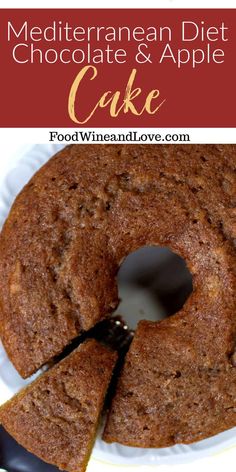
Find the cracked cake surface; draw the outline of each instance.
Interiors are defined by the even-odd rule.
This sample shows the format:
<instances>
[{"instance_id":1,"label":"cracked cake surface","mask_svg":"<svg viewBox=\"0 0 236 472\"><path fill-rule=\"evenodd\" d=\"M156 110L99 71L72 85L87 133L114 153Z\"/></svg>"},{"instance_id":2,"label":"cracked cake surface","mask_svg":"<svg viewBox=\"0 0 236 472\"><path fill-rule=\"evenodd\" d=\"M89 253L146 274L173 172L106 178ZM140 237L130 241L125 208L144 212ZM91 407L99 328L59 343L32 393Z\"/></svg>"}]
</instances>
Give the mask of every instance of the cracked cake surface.
<instances>
[{"instance_id":1,"label":"cracked cake surface","mask_svg":"<svg viewBox=\"0 0 236 472\"><path fill-rule=\"evenodd\" d=\"M41 376L0 408L0 421L6 430L25 448L43 460L69 472L83 472L86 468L94 442L99 418L117 357L115 353L94 340L88 340L83 343L65 359Z\"/></svg>"}]
</instances>

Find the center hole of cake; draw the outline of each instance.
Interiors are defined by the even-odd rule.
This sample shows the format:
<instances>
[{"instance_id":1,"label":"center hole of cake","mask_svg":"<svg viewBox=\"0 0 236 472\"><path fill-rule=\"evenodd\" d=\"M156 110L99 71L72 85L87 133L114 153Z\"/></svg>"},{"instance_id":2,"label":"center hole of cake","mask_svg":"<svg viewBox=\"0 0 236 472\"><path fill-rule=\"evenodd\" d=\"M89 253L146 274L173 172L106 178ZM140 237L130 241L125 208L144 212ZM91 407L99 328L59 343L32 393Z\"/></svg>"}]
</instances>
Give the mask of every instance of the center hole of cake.
<instances>
[{"instance_id":1,"label":"center hole of cake","mask_svg":"<svg viewBox=\"0 0 236 472\"><path fill-rule=\"evenodd\" d=\"M155 321L168 317L180 310L191 293L193 288L192 283L192 277L183 258L172 252L169 248L157 247L143 247L132 253L125 259L120 268L117 278L120 302L115 313L121 315L125 320L131 329L135 329L138 322L144 319Z\"/></svg>"}]
</instances>

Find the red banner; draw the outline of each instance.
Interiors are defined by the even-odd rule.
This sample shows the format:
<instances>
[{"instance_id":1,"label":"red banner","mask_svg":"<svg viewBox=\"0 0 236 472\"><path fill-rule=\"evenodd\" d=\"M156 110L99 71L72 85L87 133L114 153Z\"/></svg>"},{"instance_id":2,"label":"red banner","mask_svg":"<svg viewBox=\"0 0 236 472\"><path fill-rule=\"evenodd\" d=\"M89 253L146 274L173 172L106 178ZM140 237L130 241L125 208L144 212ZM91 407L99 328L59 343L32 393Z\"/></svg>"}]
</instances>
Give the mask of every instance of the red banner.
<instances>
[{"instance_id":1,"label":"red banner","mask_svg":"<svg viewBox=\"0 0 236 472\"><path fill-rule=\"evenodd\" d=\"M0 126L5 127L162 127L236 127L235 104L236 100L235 81L236 9L230 9L154 9L31 9L2 9L0 15L1 103Z\"/></svg>"}]
</instances>

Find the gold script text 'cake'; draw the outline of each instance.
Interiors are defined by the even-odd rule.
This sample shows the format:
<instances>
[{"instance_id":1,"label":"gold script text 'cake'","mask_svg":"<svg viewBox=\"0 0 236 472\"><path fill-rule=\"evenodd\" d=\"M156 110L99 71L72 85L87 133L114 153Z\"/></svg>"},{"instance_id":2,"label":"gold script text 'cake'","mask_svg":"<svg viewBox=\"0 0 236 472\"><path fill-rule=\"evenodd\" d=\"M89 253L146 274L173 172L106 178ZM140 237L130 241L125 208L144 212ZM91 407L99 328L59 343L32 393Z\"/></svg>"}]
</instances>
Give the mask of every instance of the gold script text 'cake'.
<instances>
[{"instance_id":1,"label":"gold script text 'cake'","mask_svg":"<svg viewBox=\"0 0 236 472\"><path fill-rule=\"evenodd\" d=\"M134 102L135 98L141 95L142 91L140 87L133 88L135 79L137 74L137 69L132 69L124 92L124 96L123 100L121 98L121 91L117 90L113 92L109 90L103 93L95 105L91 104L91 109L85 117L78 117L75 108L77 102L77 111L79 108L79 90L81 82L89 78L90 81L94 80L98 73L97 68L94 66L87 65L80 70L80 71L76 76L70 90L68 102L68 112L72 121L78 124L86 124L92 117L98 108L102 108L109 107L109 115L112 117L117 117L121 112L126 113L130 112L134 115L140 116L145 112L152 115L156 113L165 101L165 100L157 102L160 97L160 92L157 88L152 90L145 96L144 103L141 109L138 109ZM154 105L154 100L155 102L155 108Z\"/></svg>"}]
</instances>

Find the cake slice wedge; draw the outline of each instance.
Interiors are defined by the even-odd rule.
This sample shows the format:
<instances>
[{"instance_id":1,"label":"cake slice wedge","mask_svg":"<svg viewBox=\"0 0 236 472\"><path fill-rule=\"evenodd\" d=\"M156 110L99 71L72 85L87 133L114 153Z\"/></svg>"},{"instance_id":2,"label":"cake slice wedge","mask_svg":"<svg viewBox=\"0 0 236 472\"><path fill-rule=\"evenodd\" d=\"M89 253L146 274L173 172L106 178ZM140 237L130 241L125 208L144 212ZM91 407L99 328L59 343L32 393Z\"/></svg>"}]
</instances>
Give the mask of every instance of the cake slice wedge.
<instances>
[{"instance_id":1,"label":"cake slice wedge","mask_svg":"<svg viewBox=\"0 0 236 472\"><path fill-rule=\"evenodd\" d=\"M7 431L11 435L26 449L46 462L55 465L60 469L70 472L85 472L94 442L100 414L103 407L104 400L116 360L117 354L96 341L89 339L83 343L67 357L33 382L0 408L0 422Z\"/></svg>"}]
</instances>

